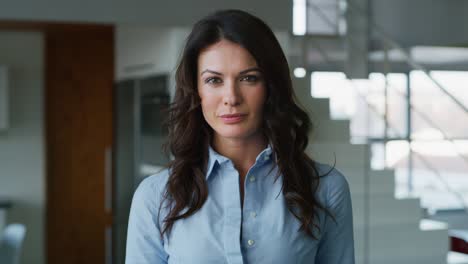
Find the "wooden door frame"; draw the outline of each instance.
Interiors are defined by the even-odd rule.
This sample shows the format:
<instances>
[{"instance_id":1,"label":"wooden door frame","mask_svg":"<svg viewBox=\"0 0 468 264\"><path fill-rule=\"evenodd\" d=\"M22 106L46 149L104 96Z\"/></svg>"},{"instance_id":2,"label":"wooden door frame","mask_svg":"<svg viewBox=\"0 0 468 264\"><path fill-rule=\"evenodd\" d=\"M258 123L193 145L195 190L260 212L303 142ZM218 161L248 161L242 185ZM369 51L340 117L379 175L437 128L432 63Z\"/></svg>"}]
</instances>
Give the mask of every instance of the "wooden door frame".
<instances>
[{"instance_id":1,"label":"wooden door frame","mask_svg":"<svg viewBox=\"0 0 468 264\"><path fill-rule=\"evenodd\" d=\"M59 108L56 105L61 98L50 99L61 89L56 85L62 85L67 82L57 69L61 66L54 63L58 60L53 61L48 59L51 58L50 38L54 36L56 40L61 38L66 40L66 37L61 35L71 36L74 34L83 35L92 34L98 38L101 33L109 37L108 34L112 34L112 43L108 47L111 52L114 52L114 25L92 24L84 24L28 21L30 22L0 20L0 30L7 31L39 32L44 34L45 41L44 54L45 58L44 93L45 147L46 181L46 197L45 206L46 224L44 232L45 256L45 263L49 263L53 264L63 262L64 256L68 252L57 252L60 250L53 250L54 246L61 242L52 239L56 236L59 229L55 228L50 223L57 223L58 219L54 219L66 212L60 212L60 210L54 210L54 201L56 200L53 193L58 186L52 187L57 178L56 165L63 163L70 158L65 155L56 155L56 145L54 145L57 130L60 125L60 120L54 113L58 108L71 113L74 111L81 111L70 104L61 104ZM106 90L106 94L110 96L111 103L108 114L105 119L100 121L106 124L108 131L108 142L105 143L112 149L114 144L113 129L113 106L114 60L113 55L111 60L108 55L105 59L105 65L111 67L110 71L106 68L105 85L99 86ZM112 226L112 209L104 213L104 225L108 227ZM78 80L70 80L70 82L75 81L73 88L80 90L82 87L78 84L86 81L82 79ZM92 144L97 142L91 142L89 134L88 137L84 136L80 144ZM114 182L113 168L112 161L110 178L112 183ZM78 263L68 256L66 263ZM92 117L93 113L88 112L81 116L85 118L87 116ZM64 230L71 227L65 222L61 229ZM95 263L102 263L102 259L96 259ZM85 232L86 226L74 227L81 228ZM107 254L105 252L99 252L99 256ZM73 61L68 61L69 65L73 65ZM80 75L80 78L86 79L86 76ZM105 192L105 190L99 190L98 192ZM87 252L79 252L82 254L87 254ZM100 58L95 58L98 63ZM109 190L113 190L112 184ZM63 175L63 168L60 174ZM111 204L114 199L111 197ZM73 55L68 58L73 59ZM67 138L63 139L67 143ZM67 123L65 119L63 124ZM74 153L72 149L70 153Z\"/></svg>"}]
</instances>

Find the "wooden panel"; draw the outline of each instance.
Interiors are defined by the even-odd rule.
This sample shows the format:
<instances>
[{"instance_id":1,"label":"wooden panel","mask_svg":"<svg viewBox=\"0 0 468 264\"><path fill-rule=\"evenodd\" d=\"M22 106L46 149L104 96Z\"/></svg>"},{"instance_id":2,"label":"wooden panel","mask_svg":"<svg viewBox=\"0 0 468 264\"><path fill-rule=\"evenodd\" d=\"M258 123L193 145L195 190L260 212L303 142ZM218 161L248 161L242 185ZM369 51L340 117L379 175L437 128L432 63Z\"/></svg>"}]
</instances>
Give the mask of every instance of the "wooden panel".
<instances>
[{"instance_id":1,"label":"wooden panel","mask_svg":"<svg viewBox=\"0 0 468 264\"><path fill-rule=\"evenodd\" d=\"M106 251L105 242L105 228L112 226L111 212L105 210L105 169L106 163L105 154L107 149L112 147L113 137L112 113L114 69L114 30L112 26L54 25L45 28L46 88L46 129L47 153L47 264L83 264L104 263Z\"/></svg>"},{"instance_id":2,"label":"wooden panel","mask_svg":"<svg viewBox=\"0 0 468 264\"><path fill-rule=\"evenodd\" d=\"M0 19L0 30L5 31L23 31L44 32L48 30L64 30L71 31L69 30L80 31L92 31L96 32L101 31L103 32L113 27L111 24L99 24L99 27L95 24L83 23L69 23L45 21L26 21L8 20Z\"/></svg>"}]
</instances>

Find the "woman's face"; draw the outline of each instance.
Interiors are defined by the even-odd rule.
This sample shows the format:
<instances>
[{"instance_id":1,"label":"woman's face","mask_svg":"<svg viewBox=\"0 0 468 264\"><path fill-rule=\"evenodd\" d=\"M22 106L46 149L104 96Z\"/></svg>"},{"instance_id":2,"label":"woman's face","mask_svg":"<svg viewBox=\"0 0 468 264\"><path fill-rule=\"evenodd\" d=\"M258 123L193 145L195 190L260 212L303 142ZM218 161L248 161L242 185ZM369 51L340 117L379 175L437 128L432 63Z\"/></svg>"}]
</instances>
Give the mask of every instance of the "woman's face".
<instances>
[{"instance_id":1,"label":"woman's face","mask_svg":"<svg viewBox=\"0 0 468 264\"><path fill-rule=\"evenodd\" d=\"M214 131L214 136L220 139L251 139L261 135L260 131L263 115L263 109L266 97L266 91L264 79L258 66L255 60L249 52L238 44L226 40L222 40L210 46L209 46L200 53L198 60L198 75L197 80L198 93L201 99L201 104L203 115L206 121Z\"/></svg>"}]
</instances>

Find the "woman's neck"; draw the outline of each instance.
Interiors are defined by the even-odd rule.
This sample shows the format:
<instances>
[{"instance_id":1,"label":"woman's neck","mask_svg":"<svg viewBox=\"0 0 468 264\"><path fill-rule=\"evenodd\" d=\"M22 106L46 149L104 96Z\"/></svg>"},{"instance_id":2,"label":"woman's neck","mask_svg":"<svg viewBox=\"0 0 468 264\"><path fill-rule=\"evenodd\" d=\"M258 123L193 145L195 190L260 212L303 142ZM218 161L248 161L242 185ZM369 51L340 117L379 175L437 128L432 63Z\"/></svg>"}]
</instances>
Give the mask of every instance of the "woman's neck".
<instances>
[{"instance_id":1,"label":"woman's neck","mask_svg":"<svg viewBox=\"0 0 468 264\"><path fill-rule=\"evenodd\" d=\"M262 151L266 148L267 144L267 140L261 134L251 137L247 139L238 139L214 137L213 140L213 148L220 154L230 159L234 164L236 168L241 174L245 174L250 167L255 163L256 158L259 154Z\"/></svg>"}]
</instances>

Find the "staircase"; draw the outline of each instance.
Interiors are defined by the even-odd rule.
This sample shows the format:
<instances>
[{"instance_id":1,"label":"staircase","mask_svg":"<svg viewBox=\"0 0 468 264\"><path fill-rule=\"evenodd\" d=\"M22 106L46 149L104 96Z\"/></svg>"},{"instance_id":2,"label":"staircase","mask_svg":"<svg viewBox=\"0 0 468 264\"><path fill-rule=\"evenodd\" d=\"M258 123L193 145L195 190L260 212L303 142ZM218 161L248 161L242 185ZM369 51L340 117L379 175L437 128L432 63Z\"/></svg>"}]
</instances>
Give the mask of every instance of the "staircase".
<instances>
[{"instance_id":1,"label":"staircase","mask_svg":"<svg viewBox=\"0 0 468 264\"><path fill-rule=\"evenodd\" d=\"M422 211L419 198L395 199L395 176L393 170L372 170L370 166L369 144L350 144L350 124L348 120L332 120L330 115L329 98L313 98L310 93L310 74L304 78L294 78L293 82L297 97L302 105L310 115L314 126L307 152L313 159L323 163L333 165L336 158L336 168L342 172L346 177L350 187L353 209L356 264L436 264L447 263L447 255L449 248L449 240L447 224L422 219Z\"/></svg>"}]
</instances>

